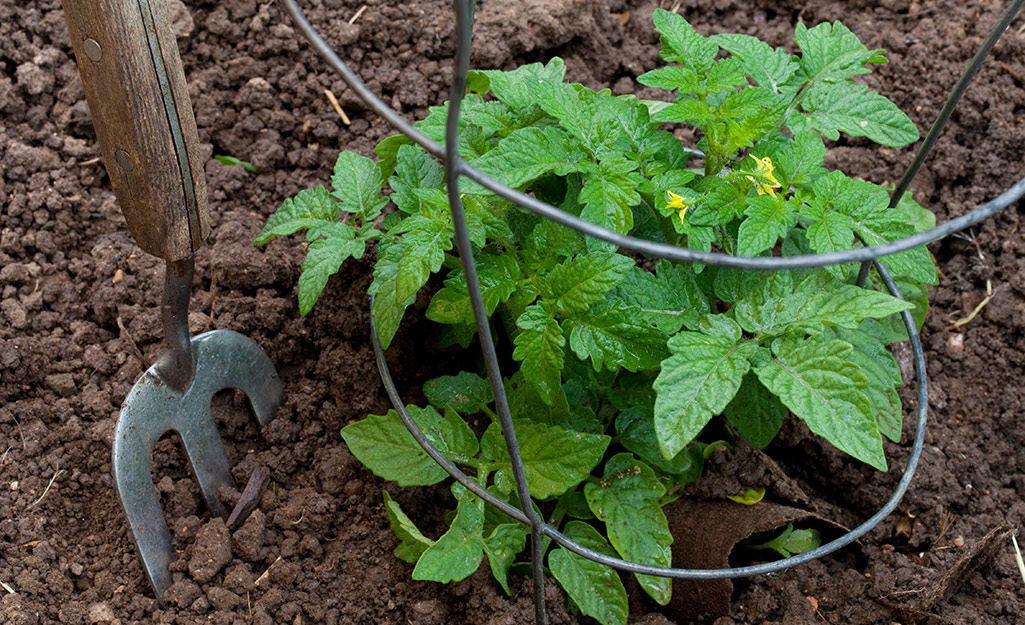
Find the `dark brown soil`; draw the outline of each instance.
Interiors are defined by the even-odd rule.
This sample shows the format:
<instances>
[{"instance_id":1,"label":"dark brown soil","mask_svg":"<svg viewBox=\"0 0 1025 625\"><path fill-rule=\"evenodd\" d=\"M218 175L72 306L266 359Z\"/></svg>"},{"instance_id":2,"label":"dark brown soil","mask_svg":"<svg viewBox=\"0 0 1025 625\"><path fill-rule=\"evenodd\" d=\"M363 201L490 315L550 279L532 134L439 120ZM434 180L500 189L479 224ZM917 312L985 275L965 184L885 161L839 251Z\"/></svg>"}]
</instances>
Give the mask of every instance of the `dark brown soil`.
<instances>
[{"instance_id":1,"label":"dark brown soil","mask_svg":"<svg viewBox=\"0 0 1025 625\"><path fill-rule=\"evenodd\" d=\"M192 329L229 328L257 339L281 370L287 399L276 420L262 430L247 416L243 397L218 395L213 408L241 484L258 465L270 469L271 480L256 512L234 533L209 518L174 440L162 441L154 458L154 474L182 556L166 609L158 609L135 553L110 480L110 446L121 400L160 350L160 263L138 252L128 235L106 178L57 0L0 3L0 516L0 622L11 625L119 623L236 624L506 624L532 622L530 583L518 577L508 598L484 572L450 586L410 581L411 566L395 559L380 492L386 485L355 462L337 434L341 425L386 408L367 338L369 261L346 265L310 316L298 319L294 288L302 255L300 240L277 241L259 250L250 241L284 197L327 179L339 148L370 151L390 130L324 68L273 2L172 0L201 139L211 152L248 159L262 172L255 176L208 159L213 234L197 260ZM999 624L1025 622L1022 584L1006 534L989 533L1025 521L1025 389L1025 235L1020 203L970 233L931 246L944 275L923 333L929 361L931 422L921 467L900 510L853 548L778 576L737 582L730 613L715 624L810 623L880 624L920 622ZM889 49L891 61L866 80L906 109L924 132L1004 3L969 0L810 0L803 2L719 0L675 3L702 32L745 31L785 45L795 23L841 19L871 46ZM651 2L631 0L483 0L479 5L474 66L506 68L558 54L566 58L571 80L621 93L635 90L633 78L658 64ZM918 199L945 221L998 194L1025 174L1025 36L1019 19L1003 37L914 186ZM446 99L453 31L450 3L439 0L397 3L374 0L351 26L363 0L315 0L306 4L314 22L376 93L411 119ZM898 470L878 475L789 426L781 443L769 450L817 512L850 527L877 510L897 482ZM878 149L854 139L832 147L830 163L880 184L897 180L912 151ZM389 352L401 387L415 393L427 373L416 332L405 332ZM440 491L391 487L390 491L416 518L438 518ZM552 623L576 623L551 583L548 592ZM945 327L973 312L990 284L994 295L976 319L954 331ZM324 95L326 87L337 94L353 123L344 126ZM641 605L638 624L675 623ZM908 443L888 448L892 466L902 467ZM914 408L913 389L904 389L908 415ZM786 501L783 486L759 483Z\"/></svg>"}]
</instances>

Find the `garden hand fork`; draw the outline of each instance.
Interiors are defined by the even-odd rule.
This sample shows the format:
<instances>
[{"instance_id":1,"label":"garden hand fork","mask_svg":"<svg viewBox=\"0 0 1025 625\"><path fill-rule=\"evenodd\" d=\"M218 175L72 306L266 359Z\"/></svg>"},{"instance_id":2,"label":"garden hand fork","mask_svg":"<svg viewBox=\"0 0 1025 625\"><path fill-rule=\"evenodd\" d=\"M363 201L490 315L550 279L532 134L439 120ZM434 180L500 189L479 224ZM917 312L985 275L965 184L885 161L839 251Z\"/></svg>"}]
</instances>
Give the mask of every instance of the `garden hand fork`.
<instances>
[{"instance_id":1,"label":"garden hand fork","mask_svg":"<svg viewBox=\"0 0 1025 625\"><path fill-rule=\"evenodd\" d=\"M163 298L162 319L167 347L133 387L124 402L113 441L113 468L118 494L147 575L159 601L172 580L167 566L177 558L152 478L150 456L157 439L171 430L179 433L210 513L226 516L218 495L218 485L234 486L229 461L209 409L212 394L229 387L244 390L261 425L270 421L281 402L282 387L272 362L254 341L236 332L215 330L189 339L188 318L194 252L209 232L203 161L198 149L198 137L177 44L164 6L150 0L63 0L63 8L106 169L132 236L143 250L167 261Z\"/></svg>"}]
</instances>

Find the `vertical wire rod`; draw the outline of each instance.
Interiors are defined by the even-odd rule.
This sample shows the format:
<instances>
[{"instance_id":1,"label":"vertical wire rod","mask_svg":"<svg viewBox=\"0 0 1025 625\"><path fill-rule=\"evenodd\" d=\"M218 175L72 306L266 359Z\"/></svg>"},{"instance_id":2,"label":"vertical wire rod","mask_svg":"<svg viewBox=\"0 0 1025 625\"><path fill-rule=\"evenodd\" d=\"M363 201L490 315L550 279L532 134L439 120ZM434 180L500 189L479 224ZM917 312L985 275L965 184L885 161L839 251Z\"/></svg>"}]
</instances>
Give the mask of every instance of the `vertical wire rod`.
<instances>
[{"instance_id":1,"label":"vertical wire rod","mask_svg":"<svg viewBox=\"0 0 1025 625\"><path fill-rule=\"evenodd\" d=\"M1025 0L1013 0L1005 9L968 65L963 71L906 171L890 196L889 207L895 208L924 163L949 120L957 105L997 42L1021 9ZM856 283L860 288L865 286L872 261L863 261Z\"/></svg>"},{"instance_id":2,"label":"vertical wire rod","mask_svg":"<svg viewBox=\"0 0 1025 625\"><path fill-rule=\"evenodd\" d=\"M1012 0L1003 13L959 78L911 163L891 195L889 207L895 207L926 159L961 98L996 44L1025 3L1025 0Z\"/></svg>"},{"instance_id":3,"label":"vertical wire rod","mask_svg":"<svg viewBox=\"0 0 1025 625\"><path fill-rule=\"evenodd\" d=\"M544 523L532 505L524 467L504 386L477 273L459 188L459 180L465 162L459 156L459 117L462 100L465 92L471 51L473 18L471 0L454 0L456 19L456 52L450 101L446 122L446 178L448 195L459 252L473 309L476 326L508 453L519 499L530 524L532 536L532 563L536 625L546 625L547 617L545 605L542 530Z\"/></svg>"}]
</instances>

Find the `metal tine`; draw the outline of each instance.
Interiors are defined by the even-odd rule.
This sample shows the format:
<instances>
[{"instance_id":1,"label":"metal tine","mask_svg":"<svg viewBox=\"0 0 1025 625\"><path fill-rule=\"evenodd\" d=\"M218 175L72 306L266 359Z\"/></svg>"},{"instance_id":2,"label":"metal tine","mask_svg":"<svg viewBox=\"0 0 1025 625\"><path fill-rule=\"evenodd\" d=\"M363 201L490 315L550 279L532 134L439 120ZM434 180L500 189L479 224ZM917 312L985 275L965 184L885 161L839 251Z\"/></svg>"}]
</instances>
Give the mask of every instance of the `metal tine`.
<instances>
[{"instance_id":1,"label":"metal tine","mask_svg":"<svg viewBox=\"0 0 1025 625\"><path fill-rule=\"evenodd\" d=\"M268 356L253 340L236 332L217 330L189 339L187 316L194 262L190 259L182 262L168 262L164 285L162 318L168 347L133 387L124 401L116 427L112 453L113 472L120 500L146 573L159 601L172 582L168 568L175 557L172 540L151 475L151 456L156 442L169 431L178 433L208 509L213 516L225 517L227 513L218 495L219 486L234 486L228 458L210 410L210 400L215 393L228 387L244 391L260 424L266 424L272 419L282 399L282 385Z\"/></svg>"}]
</instances>

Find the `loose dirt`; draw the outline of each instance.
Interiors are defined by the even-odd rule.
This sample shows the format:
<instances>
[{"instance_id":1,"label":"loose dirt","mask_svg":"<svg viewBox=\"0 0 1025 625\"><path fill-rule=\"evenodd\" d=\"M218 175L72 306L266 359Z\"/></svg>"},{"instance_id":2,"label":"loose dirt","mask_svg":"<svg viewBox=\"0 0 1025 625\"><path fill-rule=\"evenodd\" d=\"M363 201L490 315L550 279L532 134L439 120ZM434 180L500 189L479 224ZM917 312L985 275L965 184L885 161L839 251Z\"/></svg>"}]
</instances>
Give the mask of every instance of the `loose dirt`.
<instances>
[{"instance_id":1,"label":"loose dirt","mask_svg":"<svg viewBox=\"0 0 1025 625\"><path fill-rule=\"evenodd\" d=\"M255 248L250 241L283 198L327 180L339 148L368 154L391 130L323 66L273 2L170 0L207 162L214 233L199 255L190 323L195 331L224 327L254 337L278 364L287 399L276 420L261 430L247 414L244 398L224 392L213 407L240 485L258 466L270 469L270 481L257 510L234 532L209 517L174 439L159 443L153 471L181 556L165 609L160 609L143 575L110 480L110 447L120 402L160 349L159 301L163 267L131 243L104 171L57 0L0 3L0 621L11 625L121 623L232 624L506 624L532 622L530 582L516 577L508 598L483 570L459 585L412 582L410 565L397 560L380 497L384 487L430 532L437 529L446 501L443 489L401 490L370 475L345 449L337 430L354 419L387 410L368 341L369 260L346 264L309 317L299 319L294 291L303 249L298 238ZM921 467L899 511L848 550L774 577L738 581L729 612L715 625L820 622L871 625L899 622L1001 624L1025 621L1022 585L1005 530L1025 520L1025 431L1022 427L1025 308L1025 247L1020 203L969 233L930 246L944 275L923 332L929 367L931 420ZM972 1L686 1L677 7L702 33L746 32L786 46L795 23L841 19L870 46L889 50L890 63L866 78L927 130L958 74L997 17L1003 3ZM479 2L473 66L505 69L557 55L565 57L571 80L620 93L636 91L635 76L658 65L651 3L632 0L484 0ZM999 194L1022 176L1025 147L1025 39L1020 18L1012 25L968 93L914 187L917 199L946 221ZM304 3L312 20L376 94L412 120L447 99L454 19L448 1L387 2L363 0L314 0ZM902 445L888 445L891 473L882 474L849 460L790 422L768 456L790 476L769 494L790 502L784 491L806 493L815 512L849 527L868 517L892 491L908 451L909 427ZM421 339L431 329L411 319L388 353L399 384L415 400L421 383L459 355L426 353ZM830 148L829 164L880 184L897 181L912 153L845 139ZM584 622L567 612L559 590L548 584L551 624ZM673 623L651 605L638 604L635 623ZM218 163L213 153L251 160L259 175ZM744 482L723 457L715 461L712 478ZM969 314L988 294L993 296L974 320L953 331L944 328ZM352 123L344 124L323 93L335 92ZM911 387L903 393L909 416L916 407Z\"/></svg>"}]
</instances>

